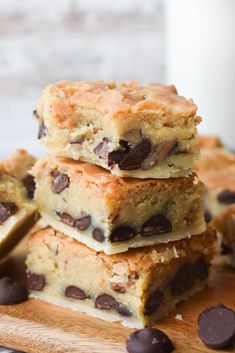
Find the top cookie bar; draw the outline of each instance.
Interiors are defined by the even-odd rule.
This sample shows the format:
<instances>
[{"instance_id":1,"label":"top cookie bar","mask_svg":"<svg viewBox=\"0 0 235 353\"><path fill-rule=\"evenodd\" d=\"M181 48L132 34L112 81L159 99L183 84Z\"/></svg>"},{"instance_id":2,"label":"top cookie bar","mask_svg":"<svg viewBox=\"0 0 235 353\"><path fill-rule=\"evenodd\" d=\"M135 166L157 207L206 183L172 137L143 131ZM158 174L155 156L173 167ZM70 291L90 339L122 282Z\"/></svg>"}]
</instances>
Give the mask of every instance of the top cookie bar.
<instances>
[{"instance_id":1,"label":"top cookie bar","mask_svg":"<svg viewBox=\"0 0 235 353\"><path fill-rule=\"evenodd\" d=\"M99 165L109 170L115 175L123 177L148 178L166 178L187 176L190 172L194 162L199 156L198 144L195 137L196 131L196 125L200 122L200 118L196 115L197 107L193 102L178 95L175 87L158 84L152 84L141 86L134 82L117 86L112 82L94 81L83 81L79 82L63 81L49 86L43 91L35 112L40 125L38 137L48 149L51 154L88 162Z\"/></svg>"}]
</instances>

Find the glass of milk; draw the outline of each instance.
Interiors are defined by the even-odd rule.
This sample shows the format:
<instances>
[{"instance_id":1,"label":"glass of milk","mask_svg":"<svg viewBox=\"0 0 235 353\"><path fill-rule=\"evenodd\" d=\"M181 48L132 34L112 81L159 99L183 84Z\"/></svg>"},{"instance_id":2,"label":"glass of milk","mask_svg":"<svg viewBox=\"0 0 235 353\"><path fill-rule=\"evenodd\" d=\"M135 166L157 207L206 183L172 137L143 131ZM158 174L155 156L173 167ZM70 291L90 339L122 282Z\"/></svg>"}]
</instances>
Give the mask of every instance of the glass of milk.
<instances>
[{"instance_id":1,"label":"glass of milk","mask_svg":"<svg viewBox=\"0 0 235 353\"><path fill-rule=\"evenodd\" d=\"M199 109L198 113L202 116L203 120L199 128L199 133L219 135L229 147L235 149L235 0L165 0L166 8L166 40L167 82L175 84L179 93L187 97L193 98Z\"/></svg>"}]
</instances>

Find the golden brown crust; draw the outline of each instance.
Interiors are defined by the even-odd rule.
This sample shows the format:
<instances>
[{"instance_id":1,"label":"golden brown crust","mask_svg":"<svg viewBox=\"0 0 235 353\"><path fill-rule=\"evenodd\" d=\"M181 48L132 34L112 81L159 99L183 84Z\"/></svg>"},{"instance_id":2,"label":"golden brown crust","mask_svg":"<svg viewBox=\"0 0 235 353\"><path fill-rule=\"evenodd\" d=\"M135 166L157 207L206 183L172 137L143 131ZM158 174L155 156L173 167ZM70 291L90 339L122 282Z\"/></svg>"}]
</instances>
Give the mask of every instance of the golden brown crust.
<instances>
[{"instance_id":1,"label":"golden brown crust","mask_svg":"<svg viewBox=\"0 0 235 353\"><path fill-rule=\"evenodd\" d=\"M235 154L231 153L223 148L219 147L213 148L205 148L201 150L201 159L196 162L194 169L198 175L200 179L209 188L224 188L228 189L235 190Z\"/></svg>"},{"instance_id":2,"label":"golden brown crust","mask_svg":"<svg viewBox=\"0 0 235 353\"><path fill-rule=\"evenodd\" d=\"M19 149L7 160L0 163L0 174L5 173L10 175L18 179L22 179L26 174L32 167L36 160L25 150L21 149Z\"/></svg>"},{"instance_id":3,"label":"golden brown crust","mask_svg":"<svg viewBox=\"0 0 235 353\"><path fill-rule=\"evenodd\" d=\"M95 81L82 81L78 82L68 81L63 81L51 85L45 88L40 99L37 107L37 111L39 118L43 118L45 113L50 115L53 121L58 127L72 129L76 127L79 119L78 112L82 109L91 109L96 111L109 120L138 116L139 113L144 113L140 118L144 120L153 119L163 119L166 125L177 124L185 124L190 117L196 124L200 122L200 118L196 116L197 107L192 100L188 100L178 95L174 86L168 86L160 84L151 84L143 86L139 86L135 81L117 86L113 82ZM153 118L153 114L158 116Z\"/></svg>"},{"instance_id":4,"label":"golden brown crust","mask_svg":"<svg viewBox=\"0 0 235 353\"><path fill-rule=\"evenodd\" d=\"M149 271L154 266L158 264L165 264L169 263L174 259L180 257L184 257L192 253L199 252L211 260L214 255L215 247L215 232L211 227L204 233L187 239L159 245L135 249L131 249L126 253L123 254L107 255L101 252L97 252L89 248L85 245L71 238L66 236L50 227L48 227L37 231L30 236L29 243L29 247L32 243L40 245L41 243L50 244L54 243L55 248L57 248L57 251L67 249L71 252L71 256L76 256L89 258L89 261L95 261L102 266L113 267L114 265L119 267L128 273L137 271Z\"/></svg>"},{"instance_id":5,"label":"golden brown crust","mask_svg":"<svg viewBox=\"0 0 235 353\"><path fill-rule=\"evenodd\" d=\"M58 158L50 156L45 160L41 160L36 163L32 171L33 175L38 179L45 177L50 174L53 170L57 169L64 172L69 175L69 176L73 182L77 181L84 184L86 187L93 186L93 190L96 190L96 193L102 196L105 195L107 198L118 199L125 197L131 192L138 192L138 190L148 189L154 187L164 190L171 190L193 188L197 185L197 191L203 195L204 187L195 174L188 177L167 179L147 179L125 178L121 178L114 175L100 167L88 163L76 161L66 158Z\"/></svg>"}]
</instances>

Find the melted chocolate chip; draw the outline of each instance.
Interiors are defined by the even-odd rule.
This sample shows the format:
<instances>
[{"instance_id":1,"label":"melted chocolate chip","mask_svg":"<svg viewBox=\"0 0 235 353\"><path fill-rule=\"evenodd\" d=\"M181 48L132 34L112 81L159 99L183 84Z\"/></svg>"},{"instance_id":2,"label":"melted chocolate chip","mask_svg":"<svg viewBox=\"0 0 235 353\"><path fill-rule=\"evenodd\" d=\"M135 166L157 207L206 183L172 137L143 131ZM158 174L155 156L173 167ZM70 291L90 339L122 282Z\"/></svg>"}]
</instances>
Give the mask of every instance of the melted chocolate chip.
<instances>
[{"instance_id":1,"label":"melted chocolate chip","mask_svg":"<svg viewBox=\"0 0 235 353\"><path fill-rule=\"evenodd\" d=\"M29 175L26 176L22 181L23 184L27 191L27 196L29 199L33 199L36 186L36 184L33 176L29 174Z\"/></svg>"},{"instance_id":2,"label":"melted chocolate chip","mask_svg":"<svg viewBox=\"0 0 235 353\"><path fill-rule=\"evenodd\" d=\"M105 310L116 309L118 306L119 305L115 299L111 296L106 294L102 294L97 297L95 303L96 308L103 310Z\"/></svg>"},{"instance_id":3,"label":"melted chocolate chip","mask_svg":"<svg viewBox=\"0 0 235 353\"><path fill-rule=\"evenodd\" d=\"M29 289L38 291L42 291L46 284L46 280L44 275L40 274L30 273L30 271L27 275L28 281L28 285Z\"/></svg>"},{"instance_id":4,"label":"melted chocolate chip","mask_svg":"<svg viewBox=\"0 0 235 353\"><path fill-rule=\"evenodd\" d=\"M235 192L227 189L224 190L218 194L217 198L219 203L223 204L228 205L235 203Z\"/></svg>"},{"instance_id":5,"label":"melted chocolate chip","mask_svg":"<svg viewBox=\"0 0 235 353\"><path fill-rule=\"evenodd\" d=\"M14 203L10 202L0 202L0 225L2 225L6 220L12 216L19 210L17 206Z\"/></svg>"},{"instance_id":6,"label":"melted chocolate chip","mask_svg":"<svg viewBox=\"0 0 235 353\"><path fill-rule=\"evenodd\" d=\"M169 232L172 230L172 227L170 222L165 216L161 214L156 214L158 215L153 216L146 221L143 225L140 232L142 236L152 236L161 234Z\"/></svg>"},{"instance_id":7,"label":"melted chocolate chip","mask_svg":"<svg viewBox=\"0 0 235 353\"><path fill-rule=\"evenodd\" d=\"M138 330L129 335L126 344L126 348L128 353L170 353L173 351L174 347L168 336L163 332L159 330L154 328L149 327L144 329Z\"/></svg>"},{"instance_id":8,"label":"melted chocolate chip","mask_svg":"<svg viewBox=\"0 0 235 353\"><path fill-rule=\"evenodd\" d=\"M127 152L126 151L118 150L116 151L112 151L114 152L109 153L108 158L108 165L109 167L113 166L113 165L118 163L121 162L122 158L123 160L127 154Z\"/></svg>"},{"instance_id":9,"label":"melted chocolate chip","mask_svg":"<svg viewBox=\"0 0 235 353\"><path fill-rule=\"evenodd\" d=\"M193 270L191 264L187 263L184 263L178 270L175 277L174 278L171 283L171 290L173 295L175 296L182 295L193 287L195 278L194 277Z\"/></svg>"},{"instance_id":10,"label":"melted chocolate chip","mask_svg":"<svg viewBox=\"0 0 235 353\"><path fill-rule=\"evenodd\" d=\"M135 232L132 227L123 225L114 229L110 237L110 241L112 242L116 242L123 241L133 238L135 236Z\"/></svg>"},{"instance_id":11,"label":"melted chocolate chip","mask_svg":"<svg viewBox=\"0 0 235 353\"><path fill-rule=\"evenodd\" d=\"M203 280L207 278L208 276L208 265L203 257L202 256L197 259L198 260L194 263L193 268L193 273L195 278L201 280Z\"/></svg>"},{"instance_id":12,"label":"melted chocolate chip","mask_svg":"<svg viewBox=\"0 0 235 353\"><path fill-rule=\"evenodd\" d=\"M109 139L107 138L103 138L103 141L98 144L94 149L94 153L96 153L99 157L103 159L107 159L109 154L109 145L108 147Z\"/></svg>"},{"instance_id":13,"label":"melted chocolate chip","mask_svg":"<svg viewBox=\"0 0 235 353\"><path fill-rule=\"evenodd\" d=\"M235 312L232 310L220 304L219 306L209 308L203 311L200 315L198 319L199 329L199 335L202 341L208 346L216 349L221 348L225 348L231 345L235 339Z\"/></svg>"},{"instance_id":14,"label":"melted chocolate chip","mask_svg":"<svg viewBox=\"0 0 235 353\"><path fill-rule=\"evenodd\" d=\"M60 218L62 222L71 227L74 227L75 219L69 214L65 212L59 213L61 212L56 212L57 214Z\"/></svg>"},{"instance_id":15,"label":"melted chocolate chip","mask_svg":"<svg viewBox=\"0 0 235 353\"><path fill-rule=\"evenodd\" d=\"M206 210L204 214L204 218L206 223L209 223L212 219L212 215L209 210Z\"/></svg>"},{"instance_id":16,"label":"melted chocolate chip","mask_svg":"<svg viewBox=\"0 0 235 353\"><path fill-rule=\"evenodd\" d=\"M92 232L92 236L95 240L99 242L103 242L105 239L104 233L102 229L98 228L95 228Z\"/></svg>"},{"instance_id":17,"label":"melted chocolate chip","mask_svg":"<svg viewBox=\"0 0 235 353\"><path fill-rule=\"evenodd\" d=\"M61 193L61 192L69 186L70 182L70 181L67 175L58 171L54 172L53 171L52 178L52 184L51 182L52 191L57 194Z\"/></svg>"},{"instance_id":18,"label":"melted chocolate chip","mask_svg":"<svg viewBox=\"0 0 235 353\"><path fill-rule=\"evenodd\" d=\"M116 309L119 314L125 317L131 317L133 315L131 311L126 307L121 305L119 305Z\"/></svg>"},{"instance_id":19,"label":"melted chocolate chip","mask_svg":"<svg viewBox=\"0 0 235 353\"><path fill-rule=\"evenodd\" d=\"M72 286L68 286L65 291L65 296L71 298L76 299L83 300L87 298L88 298L88 297L85 292L76 286L70 285Z\"/></svg>"},{"instance_id":20,"label":"melted chocolate chip","mask_svg":"<svg viewBox=\"0 0 235 353\"><path fill-rule=\"evenodd\" d=\"M132 149L118 164L120 169L123 170L135 170L139 168L140 168L141 163L149 154L151 150L151 141L148 139L144 139Z\"/></svg>"},{"instance_id":21,"label":"melted chocolate chip","mask_svg":"<svg viewBox=\"0 0 235 353\"><path fill-rule=\"evenodd\" d=\"M158 308L162 302L164 298L164 296L163 292L158 289L151 293L151 294L147 300L145 306L145 310L144 314L146 315L150 315L154 313Z\"/></svg>"},{"instance_id":22,"label":"melted chocolate chip","mask_svg":"<svg viewBox=\"0 0 235 353\"><path fill-rule=\"evenodd\" d=\"M74 226L81 231L88 229L91 223L91 218L88 214L87 216L84 216L75 220Z\"/></svg>"},{"instance_id":23,"label":"melted chocolate chip","mask_svg":"<svg viewBox=\"0 0 235 353\"><path fill-rule=\"evenodd\" d=\"M24 285L8 277L6 277L0 279L0 304L3 305L8 305L20 303L26 301L28 298L28 294L27 290Z\"/></svg>"},{"instance_id":24,"label":"melted chocolate chip","mask_svg":"<svg viewBox=\"0 0 235 353\"><path fill-rule=\"evenodd\" d=\"M48 135L48 131L43 121L39 126L38 137L38 139L41 139L47 136Z\"/></svg>"}]
</instances>

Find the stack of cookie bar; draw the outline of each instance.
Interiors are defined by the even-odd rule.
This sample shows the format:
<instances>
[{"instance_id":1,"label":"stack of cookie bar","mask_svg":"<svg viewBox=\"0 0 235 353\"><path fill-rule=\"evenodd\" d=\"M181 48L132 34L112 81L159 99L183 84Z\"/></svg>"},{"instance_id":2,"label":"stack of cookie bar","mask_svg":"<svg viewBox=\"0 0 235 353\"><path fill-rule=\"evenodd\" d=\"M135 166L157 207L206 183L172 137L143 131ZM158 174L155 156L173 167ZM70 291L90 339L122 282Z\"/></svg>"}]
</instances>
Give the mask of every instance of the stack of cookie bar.
<instances>
[{"instance_id":1,"label":"stack of cookie bar","mask_svg":"<svg viewBox=\"0 0 235 353\"><path fill-rule=\"evenodd\" d=\"M39 137L48 150L48 157L37 162L33 170L36 183L35 199L39 210L48 226L31 235L27 261L29 286L32 296L104 319L112 321L119 321L131 327L140 327L151 324L175 308L176 304L203 289L207 281L209 264L213 255L214 233L206 228L203 205L204 186L191 171L195 160L199 155L197 142L195 138L197 124L200 120L196 115L195 103L178 95L174 87L155 84L142 86L132 83L117 87L114 83L106 83L101 81L83 82L64 81L50 86L43 91L35 113L40 124Z\"/></svg>"},{"instance_id":2,"label":"stack of cookie bar","mask_svg":"<svg viewBox=\"0 0 235 353\"><path fill-rule=\"evenodd\" d=\"M204 182L207 189L205 202L206 210L206 221L216 229L220 247L220 255L218 261L235 267L235 154L227 150L216 136L199 136L198 139L202 157L195 165L195 169L202 181Z\"/></svg>"}]
</instances>

